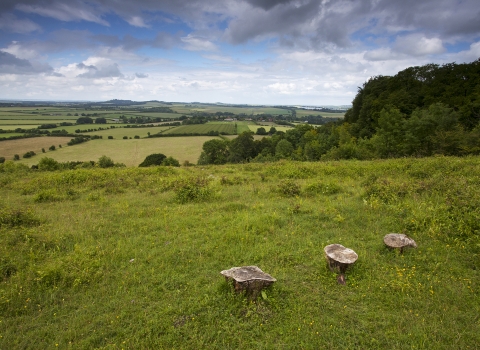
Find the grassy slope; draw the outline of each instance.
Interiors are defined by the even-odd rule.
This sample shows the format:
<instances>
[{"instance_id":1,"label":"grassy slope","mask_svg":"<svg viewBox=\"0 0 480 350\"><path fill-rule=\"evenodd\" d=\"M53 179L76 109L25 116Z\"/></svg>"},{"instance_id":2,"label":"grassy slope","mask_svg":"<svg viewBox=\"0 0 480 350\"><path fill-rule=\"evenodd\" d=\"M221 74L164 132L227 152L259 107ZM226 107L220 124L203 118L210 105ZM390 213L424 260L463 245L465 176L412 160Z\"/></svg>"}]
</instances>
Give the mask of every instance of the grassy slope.
<instances>
[{"instance_id":1,"label":"grassy slope","mask_svg":"<svg viewBox=\"0 0 480 350\"><path fill-rule=\"evenodd\" d=\"M2 188L1 205L10 208L0 210L0 261L4 280L0 287L0 348L86 348L279 349L346 349L363 348L402 349L409 348L460 349L475 348L480 342L479 307L479 239L468 230L478 229L480 199L480 158L460 158L408 159L370 162L292 163L235 165L173 169L168 168L93 170L57 172L13 172L11 163L0 170ZM277 283L266 292L267 299L250 302L235 293L219 274L221 270L240 265L256 265L277 278ZM359 260L347 274L347 286L340 286L325 265L323 246L338 242L359 253ZM211 199L179 204L173 187L185 178L191 185L199 177L208 179ZM406 232L416 240L419 247L401 255L383 248L382 237L388 232ZM299 186L301 192L292 198L278 192L281 182L290 194Z\"/></svg>"},{"instance_id":2,"label":"grassy slope","mask_svg":"<svg viewBox=\"0 0 480 350\"><path fill-rule=\"evenodd\" d=\"M20 140L25 149L34 150L38 155L28 159L21 159L19 162L29 165L38 164L41 158L46 156L54 159L60 162L73 161L82 161L97 160L103 155L110 157L116 162L123 163L128 166L137 166L149 155L153 153L162 153L168 156L171 156L178 160L181 164L186 160L192 163L196 163L202 150L203 143L213 138L205 136L191 137L156 138L142 139L132 139L124 140L119 137L111 140L104 136L104 139L98 140L92 140L81 144L70 146L64 146L60 149L58 148L54 151L47 151L45 154L41 153L41 148L27 147L29 140L44 139L42 138L28 139ZM140 132L142 131L146 133L148 129L131 129ZM46 141L46 151L51 144L51 141ZM2 141L0 146L5 143L10 143L14 141ZM23 153L15 152L22 156ZM72 139L68 137L67 142ZM48 140L51 138L44 138Z\"/></svg>"}]
</instances>

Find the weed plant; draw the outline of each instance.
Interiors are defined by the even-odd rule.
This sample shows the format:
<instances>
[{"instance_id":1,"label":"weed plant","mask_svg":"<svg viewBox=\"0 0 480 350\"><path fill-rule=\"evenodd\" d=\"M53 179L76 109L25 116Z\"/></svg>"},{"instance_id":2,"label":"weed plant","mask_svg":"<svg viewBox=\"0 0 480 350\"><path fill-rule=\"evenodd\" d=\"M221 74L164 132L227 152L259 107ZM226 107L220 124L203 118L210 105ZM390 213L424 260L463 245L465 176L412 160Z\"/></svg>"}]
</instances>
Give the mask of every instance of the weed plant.
<instances>
[{"instance_id":1,"label":"weed plant","mask_svg":"<svg viewBox=\"0 0 480 350\"><path fill-rule=\"evenodd\" d=\"M335 349L476 349L480 343L479 255L480 189L480 157L438 158L312 163L292 162L193 167L105 168L35 171L10 160L0 165L0 345L0 349ZM219 271L241 265L256 265L278 280L254 302L237 293L221 276ZM323 247L336 242L357 251L360 259L346 273L346 286L339 285L334 274L327 270ZM406 250L401 254L383 247L383 235L393 232L405 233L415 239L419 248Z\"/></svg>"}]
</instances>

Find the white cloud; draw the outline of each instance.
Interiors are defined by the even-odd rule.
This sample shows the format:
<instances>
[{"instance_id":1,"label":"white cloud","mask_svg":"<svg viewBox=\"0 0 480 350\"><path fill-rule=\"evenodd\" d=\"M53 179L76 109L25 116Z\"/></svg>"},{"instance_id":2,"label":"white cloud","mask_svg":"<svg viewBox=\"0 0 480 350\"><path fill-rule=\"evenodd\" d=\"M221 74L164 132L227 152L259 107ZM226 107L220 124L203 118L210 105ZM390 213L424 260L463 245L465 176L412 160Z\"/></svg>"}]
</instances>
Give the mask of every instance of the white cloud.
<instances>
[{"instance_id":1,"label":"white cloud","mask_svg":"<svg viewBox=\"0 0 480 350\"><path fill-rule=\"evenodd\" d=\"M210 41L204 38L198 37L191 34L181 38L181 41L185 44L184 48L187 50L192 51L217 51L218 49L216 45Z\"/></svg>"},{"instance_id":2,"label":"white cloud","mask_svg":"<svg viewBox=\"0 0 480 350\"><path fill-rule=\"evenodd\" d=\"M127 19L126 20L129 24L136 27L140 27L147 28L149 27L140 16L134 16Z\"/></svg>"},{"instance_id":3,"label":"white cloud","mask_svg":"<svg viewBox=\"0 0 480 350\"><path fill-rule=\"evenodd\" d=\"M50 7L41 5L38 6L34 5L18 4L15 9L28 13L34 13L45 17L49 17L64 21L74 21L83 20L100 24L105 26L109 26L109 23L94 13L93 9L86 6L78 6L78 3L59 3L56 2L50 5Z\"/></svg>"},{"instance_id":4,"label":"white cloud","mask_svg":"<svg viewBox=\"0 0 480 350\"><path fill-rule=\"evenodd\" d=\"M438 38L428 38L421 34L413 34L408 36L398 37L394 45L394 50L399 53L407 54L413 56L423 56L436 54L440 54L446 51L443 45L442 40Z\"/></svg>"}]
</instances>

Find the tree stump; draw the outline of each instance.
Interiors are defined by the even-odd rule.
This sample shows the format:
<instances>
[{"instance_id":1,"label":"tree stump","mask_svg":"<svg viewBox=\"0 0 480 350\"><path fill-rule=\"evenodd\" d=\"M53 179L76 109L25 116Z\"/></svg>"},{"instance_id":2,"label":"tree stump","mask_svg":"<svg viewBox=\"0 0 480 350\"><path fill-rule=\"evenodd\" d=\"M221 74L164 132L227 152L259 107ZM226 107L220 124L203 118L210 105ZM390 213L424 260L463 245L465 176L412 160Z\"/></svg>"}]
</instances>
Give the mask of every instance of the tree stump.
<instances>
[{"instance_id":1,"label":"tree stump","mask_svg":"<svg viewBox=\"0 0 480 350\"><path fill-rule=\"evenodd\" d=\"M333 272L339 273L337 280L339 284L345 284L345 273L347 268L354 263L358 259L358 255L351 249L345 247L339 244L331 244L324 248L329 269Z\"/></svg>"},{"instance_id":2,"label":"tree stump","mask_svg":"<svg viewBox=\"0 0 480 350\"><path fill-rule=\"evenodd\" d=\"M220 272L226 279L228 281L232 281L236 292L240 292L245 291L246 295L251 298L256 299L256 298L263 288L268 287L277 280L270 275L264 272L256 266L245 266L243 267L234 267L228 270L224 270Z\"/></svg>"},{"instance_id":3,"label":"tree stump","mask_svg":"<svg viewBox=\"0 0 480 350\"><path fill-rule=\"evenodd\" d=\"M393 249L398 248L400 251L400 253L403 253L403 249L406 247L411 247L416 248L417 246L416 242L405 234L392 233L385 235L383 242L388 248Z\"/></svg>"}]
</instances>

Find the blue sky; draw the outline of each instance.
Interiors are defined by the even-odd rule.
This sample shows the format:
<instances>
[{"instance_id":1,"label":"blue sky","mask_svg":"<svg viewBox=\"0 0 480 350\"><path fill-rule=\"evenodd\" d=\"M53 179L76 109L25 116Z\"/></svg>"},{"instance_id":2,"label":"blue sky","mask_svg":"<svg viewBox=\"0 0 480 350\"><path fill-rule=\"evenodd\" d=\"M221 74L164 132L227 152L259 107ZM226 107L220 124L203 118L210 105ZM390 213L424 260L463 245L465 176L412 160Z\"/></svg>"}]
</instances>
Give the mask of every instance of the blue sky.
<instances>
[{"instance_id":1,"label":"blue sky","mask_svg":"<svg viewBox=\"0 0 480 350\"><path fill-rule=\"evenodd\" d=\"M0 99L93 100L116 99L213 102L282 105L349 105L359 87L371 76L392 75L405 68L430 63L471 62L480 58L480 5L477 0L246 0L69 0L3 0L0 4Z\"/></svg>"}]
</instances>

